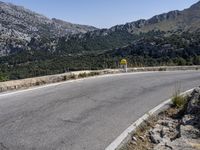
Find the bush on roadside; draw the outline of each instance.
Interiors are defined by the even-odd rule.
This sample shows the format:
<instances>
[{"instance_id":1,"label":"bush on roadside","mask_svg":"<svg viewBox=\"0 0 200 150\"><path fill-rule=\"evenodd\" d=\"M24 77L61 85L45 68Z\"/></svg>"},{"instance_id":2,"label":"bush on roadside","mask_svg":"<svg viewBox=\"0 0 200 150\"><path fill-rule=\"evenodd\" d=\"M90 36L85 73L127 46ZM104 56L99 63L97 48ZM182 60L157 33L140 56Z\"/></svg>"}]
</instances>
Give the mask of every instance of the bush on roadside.
<instances>
[{"instance_id":1,"label":"bush on roadside","mask_svg":"<svg viewBox=\"0 0 200 150\"><path fill-rule=\"evenodd\" d=\"M172 101L173 105L178 108L182 108L186 105L187 101L185 97L177 94L173 96Z\"/></svg>"},{"instance_id":2,"label":"bush on roadside","mask_svg":"<svg viewBox=\"0 0 200 150\"><path fill-rule=\"evenodd\" d=\"M184 108L187 103L187 98L179 93L181 93L181 89L180 91L181 87L181 85L178 81L175 85L175 91L173 96L172 99L173 106L177 108L182 108L180 109Z\"/></svg>"},{"instance_id":3,"label":"bush on roadside","mask_svg":"<svg viewBox=\"0 0 200 150\"><path fill-rule=\"evenodd\" d=\"M159 68L158 71L166 71L168 69L164 68Z\"/></svg>"},{"instance_id":4,"label":"bush on roadside","mask_svg":"<svg viewBox=\"0 0 200 150\"><path fill-rule=\"evenodd\" d=\"M74 74L71 74L69 77L69 79L76 79L78 77Z\"/></svg>"},{"instance_id":5,"label":"bush on roadside","mask_svg":"<svg viewBox=\"0 0 200 150\"><path fill-rule=\"evenodd\" d=\"M66 75L63 76L63 81L65 81L69 79L70 78Z\"/></svg>"},{"instance_id":6,"label":"bush on roadside","mask_svg":"<svg viewBox=\"0 0 200 150\"><path fill-rule=\"evenodd\" d=\"M91 72L87 75L89 76L93 76L100 75L100 72Z\"/></svg>"},{"instance_id":7,"label":"bush on roadside","mask_svg":"<svg viewBox=\"0 0 200 150\"><path fill-rule=\"evenodd\" d=\"M80 73L78 76L78 78L84 78L88 76L88 75L85 71L84 73Z\"/></svg>"},{"instance_id":8,"label":"bush on roadside","mask_svg":"<svg viewBox=\"0 0 200 150\"><path fill-rule=\"evenodd\" d=\"M35 84L37 86L39 86L41 84L38 80Z\"/></svg>"}]
</instances>

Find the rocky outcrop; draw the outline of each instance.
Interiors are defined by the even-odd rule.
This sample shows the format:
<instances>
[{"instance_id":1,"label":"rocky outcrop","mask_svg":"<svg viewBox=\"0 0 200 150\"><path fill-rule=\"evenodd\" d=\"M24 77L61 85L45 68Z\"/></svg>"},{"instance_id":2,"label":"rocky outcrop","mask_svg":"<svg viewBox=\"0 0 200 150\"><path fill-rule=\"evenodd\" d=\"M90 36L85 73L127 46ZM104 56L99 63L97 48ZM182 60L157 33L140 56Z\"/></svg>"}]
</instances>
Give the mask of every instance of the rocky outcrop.
<instances>
[{"instance_id":1,"label":"rocky outcrop","mask_svg":"<svg viewBox=\"0 0 200 150\"><path fill-rule=\"evenodd\" d=\"M184 116L183 115L181 119L175 119L167 117L164 117L158 120L156 126L149 131L149 136L151 140L151 142L155 144L154 150L184 150L182 149L191 150L195 150L200 148L200 88L196 88L191 94L188 98L188 103Z\"/></svg>"},{"instance_id":2,"label":"rocky outcrop","mask_svg":"<svg viewBox=\"0 0 200 150\"><path fill-rule=\"evenodd\" d=\"M187 109L187 114L189 114L193 115L198 114L200 116L200 88L196 88L191 95L191 97L189 97L189 101ZM199 119L199 126L200 124L200 118Z\"/></svg>"},{"instance_id":3,"label":"rocky outcrop","mask_svg":"<svg viewBox=\"0 0 200 150\"><path fill-rule=\"evenodd\" d=\"M131 22L124 25L118 25L111 28L110 30L115 31L119 31L119 30L123 31L127 31L131 33L149 32L150 31L154 30L159 31L171 32L176 33L180 33L184 31L193 31L193 32L199 29L200 21L200 15L199 17L200 11L200 2L197 3L193 5L189 8L182 11L175 10L169 12L154 16L152 18L145 20L146 19L141 19L137 21Z\"/></svg>"},{"instance_id":4,"label":"rocky outcrop","mask_svg":"<svg viewBox=\"0 0 200 150\"><path fill-rule=\"evenodd\" d=\"M49 38L49 39L81 33L87 33L85 32L96 30L97 28L90 26L74 24L70 23L60 20L53 18L55 19L50 19L40 14L36 13L21 6L17 6L10 3L8 3L0 2L0 56L3 56L8 55L11 53L17 52L23 50L29 50L33 47L30 46L30 42L32 38L37 39L40 41L42 37ZM46 41L43 41L43 46L45 42ZM50 44L52 43L48 43L46 44Z\"/></svg>"},{"instance_id":5,"label":"rocky outcrop","mask_svg":"<svg viewBox=\"0 0 200 150\"><path fill-rule=\"evenodd\" d=\"M177 11L177 10L155 16L151 18L146 20L142 19L121 25L114 26L109 29L98 29L94 27L83 25L74 24L57 19L50 19L44 16L24 8L25 7L18 6L8 3L0 2L0 57L5 56L25 50L31 53L30 50L36 51L38 50L54 52L55 51L60 51L68 53L74 51L78 50L80 54L84 51L95 50L106 50L114 48L125 47L136 40L136 38L140 33L144 33L158 32L161 36L165 35L176 34L180 34L186 32L193 32L200 31L200 4L199 2L189 8L182 11ZM65 38L59 38L65 36ZM68 44L67 41L71 41ZM144 38L140 38L141 40Z\"/></svg>"}]
</instances>

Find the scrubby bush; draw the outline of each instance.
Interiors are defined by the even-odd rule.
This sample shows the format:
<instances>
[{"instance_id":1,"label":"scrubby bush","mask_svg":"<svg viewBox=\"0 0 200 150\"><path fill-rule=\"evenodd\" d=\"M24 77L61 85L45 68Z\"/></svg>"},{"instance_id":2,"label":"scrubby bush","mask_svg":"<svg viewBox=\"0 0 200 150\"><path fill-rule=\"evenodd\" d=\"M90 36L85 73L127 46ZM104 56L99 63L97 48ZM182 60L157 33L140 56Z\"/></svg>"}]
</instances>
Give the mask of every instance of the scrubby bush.
<instances>
[{"instance_id":1,"label":"scrubby bush","mask_svg":"<svg viewBox=\"0 0 200 150\"><path fill-rule=\"evenodd\" d=\"M176 83L175 87L175 91L173 97L172 96L172 101L173 105L177 108L184 108L187 102L187 98L179 93L181 93L181 89L180 91L181 87L181 84L180 83Z\"/></svg>"},{"instance_id":2,"label":"scrubby bush","mask_svg":"<svg viewBox=\"0 0 200 150\"><path fill-rule=\"evenodd\" d=\"M185 106L187 102L185 97L177 94L173 96L172 101L172 102L175 107L180 108Z\"/></svg>"},{"instance_id":3,"label":"scrubby bush","mask_svg":"<svg viewBox=\"0 0 200 150\"><path fill-rule=\"evenodd\" d=\"M70 78L66 75L64 76L63 77L63 81L65 81L69 79Z\"/></svg>"},{"instance_id":4,"label":"scrubby bush","mask_svg":"<svg viewBox=\"0 0 200 150\"><path fill-rule=\"evenodd\" d=\"M166 71L168 69L164 68L159 68L158 71Z\"/></svg>"},{"instance_id":5,"label":"scrubby bush","mask_svg":"<svg viewBox=\"0 0 200 150\"><path fill-rule=\"evenodd\" d=\"M84 78L88 76L88 75L85 71L84 73L80 73L78 76L78 78Z\"/></svg>"},{"instance_id":6,"label":"scrubby bush","mask_svg":"<svg viewBox=\"0 0 200 150\"><path fill-rule=\"evenodd\" d=\"M75 74L72 74L68 77L71 79L76 79L77 78Z\"/></svg>"},{"instance_id":7,"label":"scrubby bush","mask_svg":"<svg viewBox=\"0 0 200 150\"><path fill-rule=\"evenodd\" d=\"M100 72L91 72L87 75L89 76L93 76L100 75Z\"/></svg>"}]
</instances>

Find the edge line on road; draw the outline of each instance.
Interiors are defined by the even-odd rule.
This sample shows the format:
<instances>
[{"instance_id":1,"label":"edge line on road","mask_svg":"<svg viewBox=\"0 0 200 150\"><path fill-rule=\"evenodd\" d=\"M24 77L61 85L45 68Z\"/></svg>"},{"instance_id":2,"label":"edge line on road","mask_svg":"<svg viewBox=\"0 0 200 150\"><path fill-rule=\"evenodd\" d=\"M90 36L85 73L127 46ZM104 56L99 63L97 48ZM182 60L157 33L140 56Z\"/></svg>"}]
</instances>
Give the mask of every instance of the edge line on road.
<instances>
[{"instance_id":1,"label":"edge line on road","mask_svg":"<svg viewBox=\"0 0 200 150\"><path fill-rule=\"evenodd\" d=\"M165 107L166 106L170 104L172 100L172 98L168 99L163 102L152 109L145 114L137 120L121 133L109 146L104 149L107 150L117 150L130 139L127 139L131 136L131 132L132 134L137 128L139 126L145 121L147 121L149 117L156 114L160 111L164 111ZM180 95L184 95L183 96L192 92L195 88L191 88L193 89L190 89L186 91L181 93Z\"/></svg>"},{"instance_id":2,"label":"edge line on road","mask_svg":"<svg viewBox=\"0 0 200 150\"><path fill-rule=\"evenodd\" d=\"M158 71L148 71L144 72L135 72L125 73L109 74L100 75L96 76L83 78L70 80L65 81L56 83L52 83L48 84L35 87L32 87L25 89L7 92L0 93L0 97L7 96L20 93L31 91L44 88L56 86L68 83L82 81L88 79L93 79L98 78L109 77L116 76L125 75L136 74L140 74L153 73L160 72ZM164 71L167 72L169 71Z\"/></svg>"}]
</instances>

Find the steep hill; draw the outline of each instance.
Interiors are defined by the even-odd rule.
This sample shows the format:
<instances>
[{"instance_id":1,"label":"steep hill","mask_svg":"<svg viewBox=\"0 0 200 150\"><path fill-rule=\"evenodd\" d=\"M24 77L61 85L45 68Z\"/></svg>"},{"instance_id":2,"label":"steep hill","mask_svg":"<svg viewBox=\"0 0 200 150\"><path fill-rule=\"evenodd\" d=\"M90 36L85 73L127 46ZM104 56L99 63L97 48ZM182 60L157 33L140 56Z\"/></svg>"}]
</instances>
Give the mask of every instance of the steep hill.
<instances>
[{"instance_id":1,"label":"steep hill","mask_svg":"<svg viewBox=\"0 0 200 150\"><path fill-rule=\"evenodd\" d=\"M1 3L0 24L0 57L0 80L18 79L49 74L61 73L66 71L88 69L93 69L114 68L119 67L119 60L123 58L127 58L130 66L144 66L167 65L200 65L200 1L187 9L180 11L177 10L155 16L147 20L140 20L112 27L109 29L97 29L93 27L72 24L56 19L49 19L24 8L9 4ZM18 14L17 12L24 12Z\"/></svg>"},{"instance_id":2,"label":"steep hill","mask_svg":"<svg viewBox=\"0 0 200 150\"><path fill-rule=\"evenodd\" d=\"M129 32L131 33L150 32L148 31L156 30L175 33L179 33L184 31L188 31L193 32L200 29L200 2L199 2L193 5L189 8L182 11L179 11L177 10L155 16L147 20L141 19L143 20L140 20L125 24L126 25L118 25L111 28L110 30L115 31L120 30L124 30Z\"/></svg>"},{"instance_id":3,"label":"steep hill","mask_svg":"<svg viewBox=\"0 0 200 150\"><path fill-rule=\"evenodd\" d=\"M193 33L194 32L200 31L200 1L187 9L180 11L177 10L155 16L147 20L143 19L122 25L117 25L108 29L104 29L92 31L85 34L75 35L71 38L66 37L65 39L60 39L58 43L57 50L59 51L63 51L68 53L89 51L110 50L108 49L123 47L130 44L136 40L143 37L146 34L153 33L157 35L168 36L174 34L181 34L185 32Z\"/></svg>"},{"instance_id":4,"label":"steep hill","mask_svg":"<svg viewBox=\"0 0 200 150\"><path fill-rule=\"evenodd\" d=\"M44 16L27 9L21 6L17 6L10 3L8 3L0 2L0 52L0 56L7 55L10 53L22 50L28 50L31 48L27 46L33 37L36 39L41 39L42 37L55 38L72 35L72 34L83 33L87 33L85 32L96 30L97 28L90 26L74 24L62 21L54 18L50 19Z\"/></svg>"}]
</instances>

